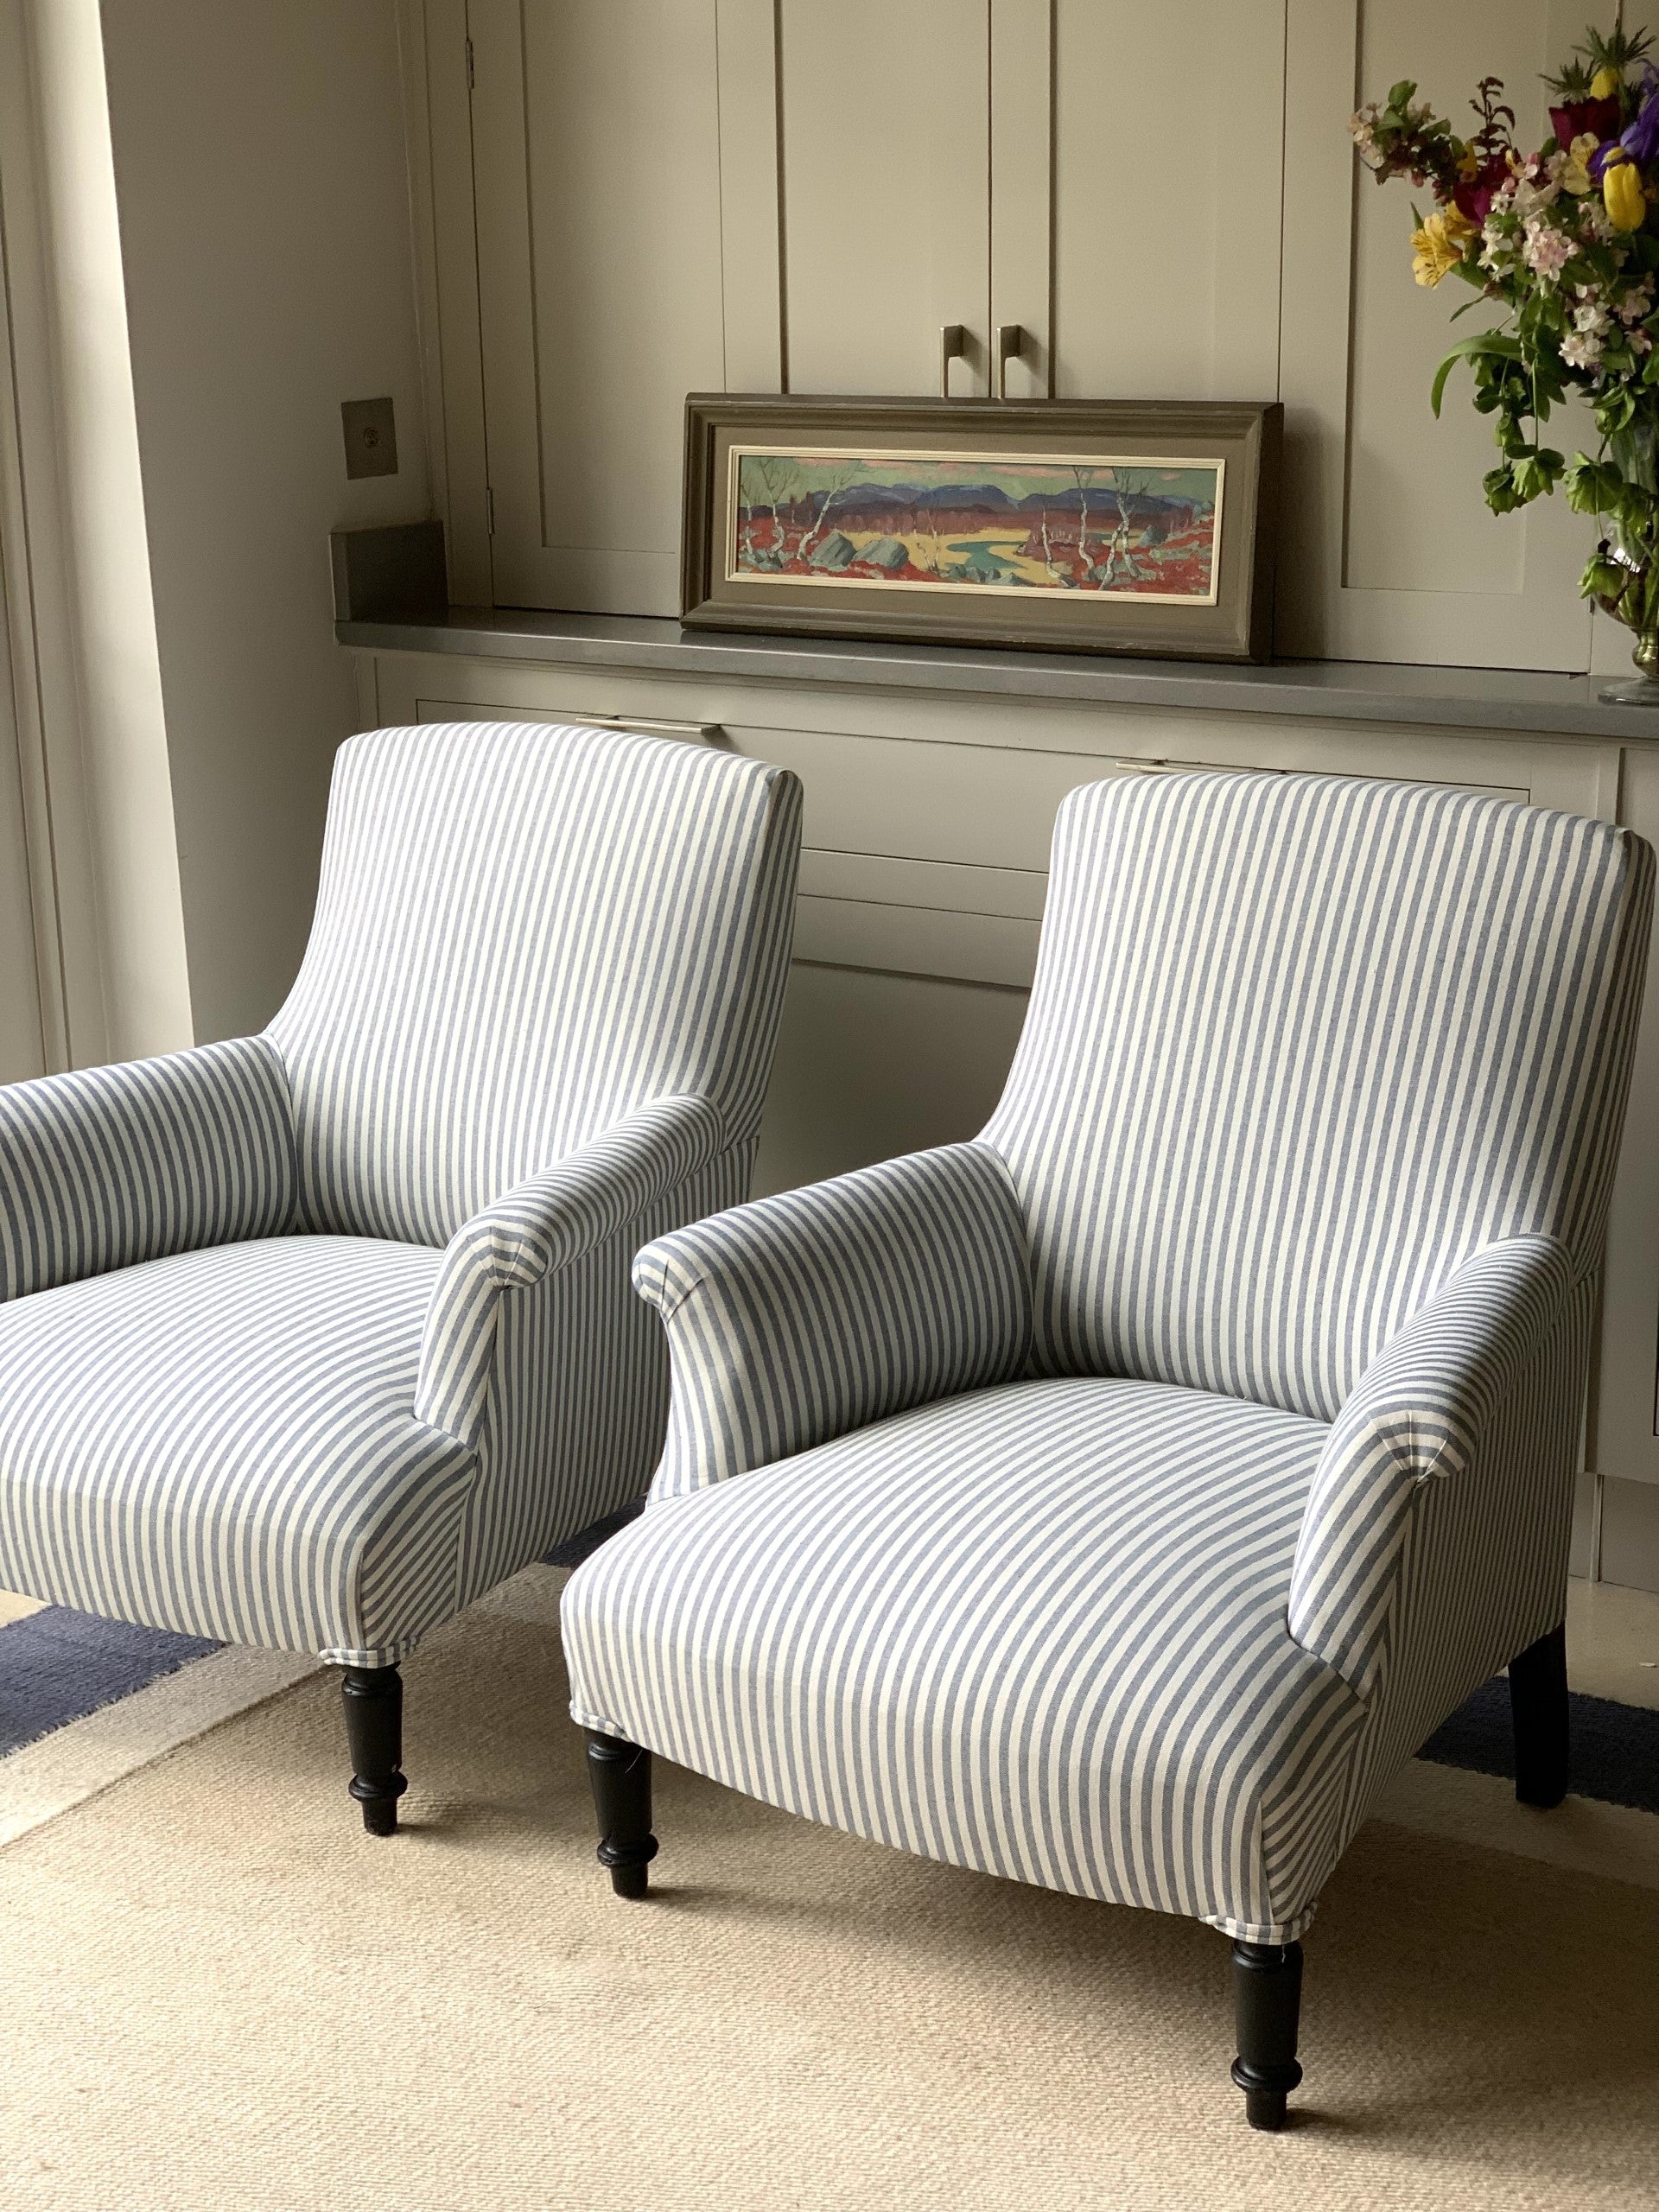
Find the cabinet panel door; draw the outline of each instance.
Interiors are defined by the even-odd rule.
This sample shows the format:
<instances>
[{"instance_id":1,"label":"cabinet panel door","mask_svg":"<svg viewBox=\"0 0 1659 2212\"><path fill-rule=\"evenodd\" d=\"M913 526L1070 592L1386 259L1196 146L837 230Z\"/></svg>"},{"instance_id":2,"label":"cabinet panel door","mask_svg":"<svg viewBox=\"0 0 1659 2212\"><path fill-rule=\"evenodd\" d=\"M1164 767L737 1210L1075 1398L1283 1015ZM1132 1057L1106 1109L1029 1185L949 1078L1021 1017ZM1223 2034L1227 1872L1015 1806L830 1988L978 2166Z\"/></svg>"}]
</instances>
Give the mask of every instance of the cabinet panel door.
<instances>
[{"instance_id":1,"label":"cabinet panel door","mask_svg":"<svg viewBox=\"0 0 1659 2212\"><path fill-rule=\"evenodd\" d=\"M1426 213L1427 199L1397 181L1381 189L1354 161L1343 124L1357 97L1380 99L1403 76L1459 130L1473 127L1469 95L1483 74L1501 75L1526 143L1539 144L1549 129L1540 73L1565 59L1591 15L1609 24L1613 10L1568 0L1290 0L1281 395L1287 404L1287 512L1297 518L1281 554L1280 650L1346 658L1577 670L1588 666L1592 620L1576 586L1594 531L1558 497L1499 518L1484 507L1480 479L1495 461L1490 419L1474 413L1467 374L1454 372L1440 421L1429 412L1428 391L1438 360L1489 315L1478 302L1454 329L1451 310L1478 297L1455 279L1434 291L1414 284L1409 240L1413 199ZM1551 417L1545 437L1567 452L1596 440L1588 415L1573 407Z\"/></svg>"},{"instance_id":2,"label":"cabinet panel door","mask_svg":"<svg viewBox=\"0 0 1659 2212\"><path fill-rule=\"evenodd\" d=\"M1603 1475L1659 1483L1659 1159L1656 1158L1655 1131L1659 1123L1659 925L1655 927L1624 1134L1609 1217L1601 1336L1601 1361L1592 1434L1591 1465ZM1659 838L1659 753L1633 745L1624 752L1620 819L1650 841Z\"/></svg>"},{"instance_id":3,"label":"cabinet panel door","mask_svg":"<svg viewBox=\"0 0 1659 2212\"><path fill-rule=\"evenodd\" d=\"M1058 397L1268 399L1277 396L1285 0L1192 0L1180 11L1178 35L1169 12L1135 0L1054 0L1053 305L1050 350ZM1172 134L1164 124L1177 79L1183 124ZM1341 130L1343 115L1320 122Z\"/></svg>"},{"instance_id":4,"label":"cabinet panel door","mask_svg":"<svg viewBox=\"0 0 1659 2212\"><path fill-rule=\"evenodd\" d=\"M785 383L789 391L924 394L939 391L941 325L963 324L970 350L951 370L951 392L968 397L988 390L989 86L988 0L780 0L776 60L781 153Z\"/></svg>"},{"instance_id":5,"label":"cabinet panel door","mask_svg":"<svg viewBox=\"0 0 1659 2212\"><path fill-rule=\"evenodd\" d=\"M496 603L639 614L677 613L683 402L688 391L721 389L725 382L715 0L473 0L474 175Z\"/></svg>"}]
</instances>

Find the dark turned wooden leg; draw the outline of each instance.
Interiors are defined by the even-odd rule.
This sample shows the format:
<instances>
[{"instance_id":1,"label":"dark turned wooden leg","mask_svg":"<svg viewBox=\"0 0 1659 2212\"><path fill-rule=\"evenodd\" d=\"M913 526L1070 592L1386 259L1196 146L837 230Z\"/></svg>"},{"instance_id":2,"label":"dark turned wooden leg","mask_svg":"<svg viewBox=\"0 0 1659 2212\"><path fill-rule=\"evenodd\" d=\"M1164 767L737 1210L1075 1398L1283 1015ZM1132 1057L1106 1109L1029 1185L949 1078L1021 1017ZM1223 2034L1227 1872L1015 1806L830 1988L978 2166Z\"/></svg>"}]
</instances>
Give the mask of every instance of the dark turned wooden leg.
<instances>
[{"instance_id":1,"label":"dark turned wooden leg","mask_svg":"<svg viewBox=\"0 0 1659 2212\"><path fill-rule=\"evenodd\" d=\"M401 1770L403 1683L396 1665L379 1668L346 1667L342 1671L342 1689L349 1751L353 1771L349 1794L360 1804L365 1828L372 1834L385 1837L397 1832L397 1801L408 1786Z\"/></svg>"},{"instance_id":2,"label":"dark turned wooden leg","mask_svg":"<svg viewBox=\"0 0 1659 2212\"><path fill-rule=\"evenodd\" d=\"M1236 1940L1231 1951L1238 2055L1231 2068L1231 2079L1245 2094L1247 2119L1252 2127L1275 2132L1286 2124L1287 2094L1300 2084L1303 2072L1296 2059L1303 1955L1300 1943L1267 1947Z\"/></svg>"},{"instance_id":3,"label":"dark turned wooden leg","mask_svg":"<svg viewBox=\"0 0 1659 2212\"><path fill-rule=\"evenodd\" d=\"M1516 1795L1520 1802L1544 1808L1557 1807L1568 1791L1569 1713L1564 1624L1547 1634L1511 1661L1509 1667L1516 1764Z\"/></svg>"},{"instance_id":4,"label":"dark turned wooden leg","mask_svg":"<svg viewBox=\"0 0 1659 2212\"><path fill-rule=\"evenodd\" d=\"M610 1871L613 1887L618 1897L642 1900L648 1891L647 1867L659 1848L652 1832L652 1752L623 1738L590 1730L587 1732L588 1771L601 1833L596 1857Z\"/></svg>"}]
</instances>

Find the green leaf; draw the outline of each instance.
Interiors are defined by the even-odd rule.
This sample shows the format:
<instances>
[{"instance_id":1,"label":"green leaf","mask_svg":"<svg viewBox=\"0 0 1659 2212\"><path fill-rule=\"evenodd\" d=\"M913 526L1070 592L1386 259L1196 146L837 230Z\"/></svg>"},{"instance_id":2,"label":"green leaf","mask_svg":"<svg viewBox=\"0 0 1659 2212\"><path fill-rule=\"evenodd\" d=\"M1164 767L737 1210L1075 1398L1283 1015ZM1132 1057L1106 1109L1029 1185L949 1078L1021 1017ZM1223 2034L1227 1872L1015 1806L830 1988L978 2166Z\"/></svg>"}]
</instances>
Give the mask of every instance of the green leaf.
<instances>
[{"instance_id":1,"label":"green leaf","mask_svg":"<svg viewBox=\"0 0 1659 2212\"><path fill-rule=\"evenodd\" d=\"M1592 556L1586 565L1580 581L1580 596L1588 599L1617 601L1624 588L1629 574L1620 564L1599 553Z\"/></svg>"},{"instance_id":2,"label":"green leaf","mask_svg":"<svg viewBox=\"0 0 1659 2212\"><path fill-rule=\"evenodd\" d=\"M1515 337L1501 332L1490 330L1473 334L1456 344L1439 365L1431 390L1431 409L1436 417L1440 417L1445 386L1452 367L1461 359L1477 360L1484 357L1497 357L1518 361L1522 358L1521 344Z\"/></svg>"},{"instance_id":3,"label":"green leaf","mask_svg":"<svg viewBox=\"0 0 1659 2212\"><path fill-rule=\"evenodd\" d=\"M1503 466L1488 472L1483 480L1483 488L1487 503L1493 512L1500 514L1512 512L1524 502L1516 486L1513 471L1509 466Z\"/></svg>"},{"instance_id":4,"label":"green leaf","mask_svg":"<svg viewBox=\"0 0 1659 2212\"><path fill-rule=\"evenodd\" d=\"M1513 461L1512 476L1516 493L1522 503L1548 495L1560 478L1565 467L1564 457L1554 449L1541 448Z\"/></svg>"},{"instance_id":5,"label":"green leaf","mask_svg":"<svg viewBox=\"0 0 1659 2212\"><path fill-rule=\"evenodd\" d=\"M1562 486L1569 505L1577 512L1592 514L1614 512L1624 491L1624 480L1611 463L1595 461L1580 452L1564 473Z\"/></svg>"},{"instance_id":6,"label":"green leaf","mask_svg":"<svg viewBox=\"0 0 1659 2212\"><path fill-rule=\"evenodd\" d=\"M1611 437L1629 427L1636 413L1636 394L1628 385L1617 385L1609 388L1596 402L1594 410L1598 424L1605 435Z\"/></svg>"}]
</instances>

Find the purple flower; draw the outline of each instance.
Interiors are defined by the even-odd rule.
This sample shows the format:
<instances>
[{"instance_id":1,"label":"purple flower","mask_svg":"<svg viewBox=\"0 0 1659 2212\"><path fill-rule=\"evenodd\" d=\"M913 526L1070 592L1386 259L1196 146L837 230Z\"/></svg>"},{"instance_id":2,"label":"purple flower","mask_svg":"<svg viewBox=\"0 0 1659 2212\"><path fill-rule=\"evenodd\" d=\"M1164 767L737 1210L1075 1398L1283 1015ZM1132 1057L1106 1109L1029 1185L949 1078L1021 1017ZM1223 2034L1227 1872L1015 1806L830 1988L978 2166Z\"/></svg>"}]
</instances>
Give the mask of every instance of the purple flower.
<instances>
[{"instance_id":1,"label":"purple flower","mask_svg":"<svg viewBox=\"0 0 1659 2212\"><path fill-rule=\"evenodd\" d=\"M1632 123L1626 128L1619 141L1632 160L1641 165L1651 164L1659 156L1659 72L1651 62L1643 63L1643 103Z\"/></svg>"}]
</instances>

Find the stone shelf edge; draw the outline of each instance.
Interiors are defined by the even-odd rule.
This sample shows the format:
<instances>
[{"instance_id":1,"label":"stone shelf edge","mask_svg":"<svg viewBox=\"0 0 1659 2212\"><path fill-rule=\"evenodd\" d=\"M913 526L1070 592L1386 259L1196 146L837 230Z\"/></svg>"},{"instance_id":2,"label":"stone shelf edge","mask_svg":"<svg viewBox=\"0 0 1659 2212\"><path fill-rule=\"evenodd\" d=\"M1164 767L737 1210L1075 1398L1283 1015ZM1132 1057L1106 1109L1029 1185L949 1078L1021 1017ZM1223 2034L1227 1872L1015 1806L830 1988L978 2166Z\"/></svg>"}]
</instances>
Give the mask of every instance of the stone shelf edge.
<instances>
[{"instance_id":1,"label":"stone shelf edge","mask_svg":"<svg viewBox=\"0 0 1659 2212\"><path fill-rule=\"evenodd\" d=\"M1516 671L1347 662L1283 662L1253 667L690 631L671 620L454 607L435 619L337 620L338 641L358 649L632 669L655 673L986 695L1116 704L1561 734L1618 741L1659 741L1659 710L1599 704L1596 694L1605 677Z\"/></svg>"}]
</instances>

